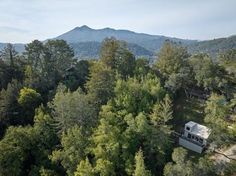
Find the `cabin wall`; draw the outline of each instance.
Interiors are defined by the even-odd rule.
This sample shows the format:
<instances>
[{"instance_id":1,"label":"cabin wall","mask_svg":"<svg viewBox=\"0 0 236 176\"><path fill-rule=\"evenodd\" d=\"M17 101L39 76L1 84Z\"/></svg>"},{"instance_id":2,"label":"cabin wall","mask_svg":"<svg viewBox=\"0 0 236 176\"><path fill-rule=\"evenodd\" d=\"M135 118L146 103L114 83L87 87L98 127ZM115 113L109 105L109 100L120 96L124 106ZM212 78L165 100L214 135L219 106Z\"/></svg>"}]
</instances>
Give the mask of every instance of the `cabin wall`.
<instances>
[{"instance_id":1,"label":"cabin wall","mask_svg":"<svg viewBox=\"0 0 236 176\"><path fill-rule=\"evenodd\" d=\"M202 153L203 149L203 147L193 143L181 137L179 137L179 145L180 145L186 148L196 152L198 153Z\"/></svg>"}]
</instances>

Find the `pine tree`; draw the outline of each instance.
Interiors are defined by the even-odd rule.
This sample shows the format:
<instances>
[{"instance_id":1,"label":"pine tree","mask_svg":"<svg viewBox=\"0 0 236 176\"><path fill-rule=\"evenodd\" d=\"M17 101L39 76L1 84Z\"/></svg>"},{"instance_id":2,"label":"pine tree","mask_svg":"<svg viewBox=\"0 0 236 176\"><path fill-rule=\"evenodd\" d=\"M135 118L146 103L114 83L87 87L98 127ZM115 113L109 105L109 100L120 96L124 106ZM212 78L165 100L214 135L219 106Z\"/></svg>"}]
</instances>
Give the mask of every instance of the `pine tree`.
<instances>
[{"instance_id":1,"label":"pine tree","mask_svg":"<svg viewBox=\"0 0 236 176\"><path fill-rule=\"evenodd\" d=\"M159 103L155 105L154 104L153 113L150 115L152 123L156 126L160 125L164 125L170 120L173 118L172 113L173 115L172 104L171 100L168 94L166 94L165 98Z\"/></svg>"},{"instance_id":2,"label":"pine tree","mask_svg":"<svg viewBox=\"0 0 236 176\"><path fill-rule=\"evenodd\" d=\"M77 171L73 174L76 176L93 176L95 175L94 172L93 168L88 159L87 157L86 160L84 160L80 161L79 166L78 164Z\"/></svg>"},{"instance_id":3,"label":"pine tree","mask_svg":"<svg viewBox=\"0 0 236 176\"><path fill-rule=\"evenodd\" d=\"M97 62L92 65L90 72L90 78L88 82L86 83L86 87L88 91L89 96L92 98L92 102L95 104L97 109L99 109L101 105L102 105L106 104L109 99L114 95L115 77L114 71L111 68L100 62Z\"/></svg>"},{"instance_id":4,"label":"pine tree","mask_svg":"<svg viewBox=\"0 0 236 176\"><path fill-rule=\"evenodd\" d=\"M181 88L186 88L187 86L190 82L189 76L190 70L188 64L187 59L189 55L186 48L183 47L174 43L172 43L168 41L164 44L159 53L158 58L155 64L160 73L161 74L165 81L165 87L169 89L170 91L174 92Z\"/></svg>"},{"instance_id":5,"label":"pine tree","mask_svg":"<svg viewBox=\"0 0 236 176\"><path fill-rule=\"evenodd\" d=\"M144 161L143 153L141 149L136 153L135 158L135 169L133 175L134 176L149 176L151 175L150 171L146 169Z\"/></svg>"},{"instance_id":6,"label":"pine tree","mask_svg":"<svg viewBox=\"0 0 236 176\"><path fill-rule=\"evenodd\" d=\"M88 137L84 135L81 133L81 129L77 126L75 126L71 128L62 133L61 139L61 143L62 149L58 149L53 151L52 155L50 157L53 162L57 163L61 163L61 164L69 176L73 175L76 170L77 165L85 156L86 147L89 145Z\"/></svg>"},{"instance_id":7,"label":"pine tree","mask_svg":"<svg viewBox=\"0 0 236 176\"><path fill-rule=\"evenodd\" d=\"M17 53L13 45L9 43L8 43L4 49L0 52L0 58L8 64L8 65L13 66L14 66L16 57L17 55Z\"/></svg>"},{"instance_id":8,"label":"pine tree","mask_svg":"<svg viewBox=\"0 0 236 176\"><path fill-rule=\"evenodd\" d=\"M206 102L205 113L206 114L204 120L212 130L209 140L210 141L215 141L213 142L217 145L220 145L230 142L230 135L227 133L229 132L228 123L226 120L226 118L229 114L229 105L226 99L223 95L219 95L213 92Z\"/></svg>"}]
</instances>

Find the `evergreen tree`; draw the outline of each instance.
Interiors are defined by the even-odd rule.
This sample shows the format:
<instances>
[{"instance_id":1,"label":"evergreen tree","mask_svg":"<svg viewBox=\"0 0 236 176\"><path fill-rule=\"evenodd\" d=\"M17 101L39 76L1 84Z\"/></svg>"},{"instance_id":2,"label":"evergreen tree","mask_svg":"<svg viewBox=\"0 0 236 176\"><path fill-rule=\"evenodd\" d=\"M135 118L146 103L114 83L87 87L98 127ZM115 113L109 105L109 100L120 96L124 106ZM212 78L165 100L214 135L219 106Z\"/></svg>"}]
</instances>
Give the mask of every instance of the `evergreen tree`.
<instances>
[{"instance_id":1,"label":"evergreen tree","mask_svg":"<svg viewBox=\"0 0 236 176\"><path fill-rule=\"evenodd\" d=\"M52 120L49 115L45 114L43 108L38 108L35 118L35 123L34 127L29 126L23 127L22 126L14 127L12 126L8 128L3 138L0 142L0 175L33 175L34 172L37 176L41 167L50 167L50 162L48 156L53 148L57 143L57 137L55 131L52 130Z\"/></svg>"},{"instance_id":2,"label":"evergreen tree","mask_svg":"<svg viewBox=\"0 0 236 176\"><path fill-rule=\"evenodd\" d=\"M173 162L170 162L165 165L164 171L164 175L167 176L197 176L201 175L204 176L213 175L211 176L217 175L216 172L216 167L211 159L209 159L206 157L201 157L197 160L199 161L192 159L194 158L188 159L189 158L190 158L186 150L181 147L177 148L175 148L172 154L172 158Z\"/></svg>"},{"instance_id":3,"label":"evergreen tree","mask_svg":"<svg viewBox=\"0 0 236 176\"><path fill-rule=\"evenodd\" d=\"M181 88L186 88L190 83L191 79L189 79L190 75L190 70L188 64L187 59L189 56L188 52L187 54L187 49L183 47L168 41L166 42L165 42L159 53L158 58L155 64L159 71L165 81L165 87L166 87L173 92L177 91Z\"/></svg>"},{"instance_id":4,"label":"evergreen tree","mask_svg":"<svg viewBox=\"0 0 236 176\"><path fill-rule=\"evenodd\" d=\"M53 150L59 142L59 140L55 130L54 129L54 121L47 111L43 106L41 106L35 110L34 124L33 129L34 134L32 139L34 140L34 146L33 144L28 152L29 157L31 160L29 172L29 175L33 175L32 176L41 174L44 169L44 173L52 173L52 171L49 171L55 168L51 162L49 158L49 156L52 152Z\"/></svg>"},{"instance_id":5,"label":"evergreen tree","mask_svg":"<svg viewBox=\"0 0 236 176\"><path fill-rule=\"evenodd\" d=\"M75 126L68 129L64 132L62 133L61 140L61 148L59 148L53 151L52 155L50 157L53 162L58 164L59 165L61 164L69 176L73 175L76 170L77 166L78 163L85 158L86 155L85 150L86 152L86 147L89 145L88 136L82 134L81 129L77 126Z\"/></svg>"},{"instance_id":6,"label":"evergreen tree","mask_svg":"<svg viewBox=\"0 0 236 176\"><path fill-rule=\"evenodd\" d=\"M60 133L76 125L80 127L83 132L86 132L90 130L90 128L95 126L97 122L97 118L95 110L95 108L91 102L90 103L90 98L79 89L73 92L68 91L66 90L62 90L58 88L57 92L52 102L50 103L49 104L52 110L52 114L57 124L57 129L59 133Z\"/></svg>"},{"instance_id":7,"label":"evergreen tree","mask_svg":"<svg viewBox=\"0 0 236 176\"><path fill-rule=\"evenodd\" d=\"M5 62L0 59L0 90L5 89L7 89L7 85L13 80L18 80L16 81L22 82L23 80L24 71L23 73L24 64L15 65L13 66L9 65Z\"/></svg>"},{"instance_id":8,"label":"evergreen tree","mask_svg":"<svg viewBox=\"0 0 236 176\"><path fill-rule=\"evenodd\" d=\"M33 138L32 140L32 135L34 134L33 129L30 127L9 127L6 132L6 133L4 137L0 142L0 174L1 176L8 175L16 176L21 175L26 175L27 171L30 167L30 165L25 164L29 162L30 162L31 158L29 156L29 152L34 142Z\"/></svg>"},{"instance_id":9,"label":"evergreen tree","mask_svg":"<svg viewBox=\"0 0 236 176\"><path fill-rule=\"evenodd\" d=\"M16 51L13 45L9 43L8 43L0 53L0 58L8 64L8 65L13 66L15 65L15 61L18 53Z\"/></svg>"},{"instance_id":10,"label":"evergreen tree","mask_svg":"<svg viewBox=\"0 0 236 176\"><path fill-rule=\"evenodd\" d=\"M128 45L124 42L119 41L114 38L107 38L103 41L100 53L101 62L105 65L109 67L113 70L115 70L123 77L121 78L126 78L133 75L134 67L135 69L135 56L128 50L127 46Z\"/></svg>"},{"instance_id":11,"label":"evergreen tree","mask_svg":"<svg viewBox=\"0 0 236 176\"><path fill-rule=\"evenodd\" d=\"M24 84L29 87L39 89L43 89L43 87L48 88L47 80L48 76L47 72L47 68L50 67L47 59L46 58L45 48L42 42L38 41L39 40L35 40L25 46L25 50L24 55L27 61L27 64L25 68L25 77Z\"/></svg>"},{"instance_id":12,"label":"evergreen tree","mask_svg":"<svg viewBox=\"0 0 236 176\"><path fill-rule=\"evenodd\" d=\"M141 149L136 153L135 158L135 168L133 176L149 176L151 175L150 171L147 170L145 166L143 154L142 150Z\"/></svg>"},{"instance_id":13,"label":"evergreen tree","mask_svg":"<svg viewBox=\"0 0 236 176\"><path fill-rule=\"evenodd\" d=\"M220 65L222 65L230 75L231 73L233 77L236 78L236 49L230 49L224 52L219 54L218 58Z\"/></svg>"},{"instance_id":14,"label":"evergreen tree","mask_svg":"<svg viewBox=\"0 0 236 176\"><path fill-rule=\"evenodd\" d=\"M107 102L114 94L115 77L114 72L110 68L99 62L95 63L91 66L90 74L90 78L86 85L88 93L91 98L91 101L96 105L94 106L98 109L96 110L99 111L100 106L106 104Z\"/></svg>"},{"instance_id":15,"label":"evergreen tree","mask_svg":"<svg viewBox=\"0 0 236 176\"><path fill-rule=\"evenodd\" d=\"M42 98L40 94L33 89L27 88L25 87L21 89L19 94L18 101L19 105L21 106L23 110L22 109L23 113L22 116L26 116L25 117L26 122L31 123L33 122L34 112L36 107L37 108L39 106L42 101Z\"/></svg>"},{"instance_id":16,"label":"evergreen tree","mask_svg":"<svg viewBox=\"0 0 236 176\"><path fill-rule=\"evenodd\" d=\"M151 76L145 78L142 80L138 80L134 78L128 78L126 81L118 79L115 91L115 97L104 106L102 106L102 109L99 115L99 124L92 137L92 144L93 142L92 152L95 156L95 169L100 175L103 171L105 175L114 175L118 169L121 175L133 173L133 165L135 152L142 146L148 157L149 162L149 166L154 165L155 169L157 165L161 166L164 162L162 158L169 144L169 126L165 124L169 119L167 118L157 127L152 124L147 114L151 112L154 104L160 103L166 93L160 85L159 80ZM154 174L157 172L154 168Z\"/></svg>"},{"instance_id":17,"label":"evergreen tree","mask_svg":"<svg viewBox=\"0 0 236 176\"><path fill-rule=\"evenodd\" d=\"M118 167L118 169L120 164L119 162L121 142L121 133L122 133L120 128L121 118L111 111L112 106L111 108L110 104L105 106L103 106L103 110L100 114L100 123L98 127L96 129L92 137L92 141L94 146L91 150L94 155L96 160L95 171L101 175L106 176L111 175L115 175L115 168ZM120 172L124 172L121 169Z\"/></svg>"},{"instance_id":18,"label":"evergreen tree","mask_svg":"<svg viewBox=\"0 0 236 176\"><path fill-rule=\"evenodd\" d=\"M64 74L67 69L71 67L74 63L73 56L74 58L74 53L72 49L65 41L61 40L48 40L45 44L35 39L32 43L28 44L25 48L26 52L24 54L27 60L27 65L25 73L26 78L25 83L27 86L33 88L42 92L48 92L48 89L54 89L57 85L59 81L63 79Z\"/></svg>"},{"instance_id":19,"label":"evergreen tree","mask_svg":"<svg viewBox=\"0 0 236 176\"><path fill-rule=\"evenodd\" d=\"M137 60L136 58L135 64L134 75L137 77L141 77L141 78L148 74L151 68L149 67L149 63L148 59L144 58L138 58Z\"/></svg>"},{"instance_id":20,"label":"evergreen tree","mask_svg":"<svg viewBox=\"0 0 236 176\"><path fill-rule=\"evenodd\" d=\"M141 80L140 80L136 78L130 78L126 80L119 79L116 83L115 92L116 96L115 96L114 100L119 107L123 109L124 109L130 113L134 113L136 115L140 112L150 112L154 103L154 102L158 102L164 98L165 94L165 90L161 87L160 80L156 77L153 75L148 75Z\"/></svg>"},{"instance_id":21,"label":"evergreen tree","mask_svg":"<svg viewBox=\"0 0 236 176\"><path fill-rule=\"evenodd\" d=\"M21 119L20 115L21 113L21 109L17 101L18 96L21 85L15 80L12 81L12 82L8 84L7 89L2 89L0 92L0 133L0 137L4 132L5 128L9 126L9 125L18 124L22 124L23 121L24 123L24 119Z\"/></svg>"},{"instance_id":22,"label":"evergreen tree","mask_svg":"<svg viewBox=\"0 0 236 176\"><path fill-rule=\"evenodd\" d=\"M208 55L204 54L199 54L192 56L189 61L191 66L193 70L193 74L194 78L196 81L198 86L201 87L202 87L207 90L216 90L220 88L223 88L226 84L227 83L223 76L221 69L216 65Z\"/></svg>"},{"instance_id":23,"label":"evergreen tree","mask_svg":"<svg viewBox=\"0 0 236 176\"><path fill-rule=\"evenodd\" d=\"M73 61L74 53L74 52L72 48L63 40L49 40L45 45L45 54L48 63L46 68L49 80L53 85L57 84L60 80L62 80L64 72L74 64L74 59Z\"/></svg>"},{"instance_id":24,"label":"evergreen tree","mask_svg":"<svg viewBox=\"0 0 236 176\"><path fill-rule=\"evenodd\" d=\"M171 100L168 94L166 94L165 98L159 103L155 105L154 104L153 112L150 117L151 117L151 119L152 123L156 126L164 125L165 124L170 120L173 118L172 113L173 115L172 104Z\"/></svg>"},{"instance_id":25,"label":"evergreen tree","mask_svg":"<svg viewBox=\"0 0 236 176\"><path fill-rule=\"evenodd\" d=\"M115 68L117 71L121 76L124 79L128 78L129 76L133 76L133 74L135 67L135 56L127 49L126 44L120 44L120 47L119 47L115 56Z\"/></svg>"},{"instance_id":26,"label":"evergreen tree","mask_svg":"<svg viewBox=\"0 0 236 176\"><path fill-rule=\"evenodd\" d=\"M165 165L164 172L164 176L190 176L194 175L193 168L193 164L192 162L187 160L187 151L181 147L177 148L175 148L172 154L172 161L173 159L174 163L168 163Z\"/></svg>"},{"instance_id":27,"label":"evergreen tree","mask_svg":"<svg viewBox=\"0 0 236 176\"><path fill-rule=\"evenodd\" d=\"M81 89L85 90L85 84L88 79L89 75L89 69L90 65L89 61L85 60L80 60L80 61L75 64L75 65L71 67L66 70L63 76L63 82L67 87L69 89L72 91L74 91L80 87Z\"/></svg>"},{"instance_id":28,"label":"evergreen tree","mask_svg":"<svg viewBox=\"0 0 236 176\"><path fill-rule=\"evenodd\" d=\"M102 63L104 63L104 64L112 69L116 69L115 62L116 53L118 49L120 44L119 45L119 41L114 38L106 38L102 43L101 49L100 52L100 58Z\"/></svg>"},{"instance_id":29,"label":"evergreen tree","mask_svg":"<svg viewBox=\"0 0 236 176\"><path fill-rule=\"evenodd\" d=\"M206 114L204 120L209 125L212 130L209 141L214 141L215 144L220 145L224 144L230 141L230 136L228 133L228 124L225 119L226 119L226 117L229 113L229 106L224 96L222 95L218 95L214 93L213 92L206 102L205 113Z\"/></svg>"},{"instance_id":30,"label":"evergreen tree","mask_svg":"<svg viewBox=\"0 0 236 176\"><path fill-rule=\"evenodd\" d=\"M90 163L87 157L86 160L81 160L77 168L77 170L74 175L77 176L95 176L95 174L93 170L93 168Z\"/></svg>"}]
</instances>

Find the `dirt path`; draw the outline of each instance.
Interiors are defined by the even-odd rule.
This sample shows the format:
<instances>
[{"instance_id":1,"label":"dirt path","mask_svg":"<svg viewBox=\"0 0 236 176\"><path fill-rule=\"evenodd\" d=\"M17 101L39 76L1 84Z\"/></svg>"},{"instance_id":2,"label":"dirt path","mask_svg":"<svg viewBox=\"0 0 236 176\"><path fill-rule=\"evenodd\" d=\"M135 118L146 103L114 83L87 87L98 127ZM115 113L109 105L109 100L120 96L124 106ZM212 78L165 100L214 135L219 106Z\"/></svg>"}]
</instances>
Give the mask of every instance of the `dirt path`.
<instances>
[{"instance_id":1,"label":"dirt path","mask_svg":"<svg viewBox=\"0 0 236 176\"><path fill-rule=\"evenodd\" d=\"M231 160L235 160L236 162L236 144L234 145L233 145L226 149L219 150L215 150L214 153L216 153L212 156L210 158L215 161L215 165L217 165L217 168L218 172L220 175L223 174L224 171L227 165Z\"/></svg>"},{"instance_id":2,"label":"dirt path","mask_svg":"<svg viewBox=\"0 0 236 176\"><path fill-rule=\"evenodd\" d=\"M217 162L221 162L226 163L231 161L229 160L236 160L236 144L224 150L215 150L215 155L211 158L213 159Z\"/></svg>"}]
</instances>

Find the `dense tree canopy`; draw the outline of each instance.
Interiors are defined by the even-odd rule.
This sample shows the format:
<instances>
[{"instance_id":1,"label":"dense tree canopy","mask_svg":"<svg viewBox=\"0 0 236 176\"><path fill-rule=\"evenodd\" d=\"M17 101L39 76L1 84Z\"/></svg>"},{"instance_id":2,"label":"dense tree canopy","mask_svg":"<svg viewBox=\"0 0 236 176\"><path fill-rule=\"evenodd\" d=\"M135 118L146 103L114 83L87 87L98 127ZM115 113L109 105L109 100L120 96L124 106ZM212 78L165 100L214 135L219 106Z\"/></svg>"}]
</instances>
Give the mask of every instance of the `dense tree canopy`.
<instances>
[{"instance_id":1,"label":"dense tree canopy","mask_svg":"<svg viewBox=\"0 0 236 176\"><path fill-rule=\"evenodd\" d=\"M149 65L149 62L147 58L138 58L137 60L136 58L135 64L134 75L137 77L142 77L148 74L151 69Z\"/></svg>"},{"instance_id":2,"label":"dense tree canopy","mask_svg":"<svg viewBox=\"0 0 236 176\"><path fill-rule=\"evenodd\" d=\"M77 176L95 176L94 170L89 161L87 157L86 160L81 160L77 168L77 170L74 175Z\"/></svg>"},{"instance_id":3,"label":"dense tree canopy","mask_svg":"<svg viewBox=\"0 0 236 176\"><path fill-rule=\"evenodd\" d=\"M134 71L135 65L135 58L133 54L128 50L127 46L128 45L124 42L119 41L114 38L108 38L104 40L102 44L100 56L101 60L104 64L112 69L116 70L123 78L126 78L128 76L132 76Z\"/></svg>"},{"instance_id":4,"label":"dense tree canopy","mask_svg":"<svg viewBox=\"0 0 236 176\"><path fill-rule=\"evenodd\" d=\"M207 124L212 128L212 132L211 137L215 144L217 144L221 145L225 143L229 142L231 137L228 132L228 122L226 121L227 117L229 114L229 105L226 99L223 95L218 95L214 93L207 99L205 110L206 115L204 119Z\"/></svg>"},{"instance_id":5,"label":"dense tree canopy","mask_svg":"<svg viewBox=\"0 0 236 176\"><path fill-rule=\"evenodd\" d=\"M22 120L19 116L21 109L20 111L20 107L17 101L18 96L20 88L21 88L21 84L20 84L15 80L14 80L10 83L9 83L6 89L2 89L0 93L0 137L4 132L5 128L9 126L15 124L20 123L25 120L23 118Z\"/></svg>"},{"instance_id":6,"label":"dense tree canopy","mask_svg":"<svg viewBox=\"0 0 236 176\"><path fill-rule=\"evenodd\" d=\"M204 54L198 54L200 55L195 55L191 57L189 62L193 69L194 78L196 81L198 86L203 87L204 89L208 89L215 90L224 87L226 83L226 81L223 77L223 75L221 69L217 68L218 67L212 60L208 55Z\"/></svg>"},{"instance_id":7,"label":"dense tree canopy","mask_svg":"<svg viewBox=\"0 0 236 176\"><path fill-rule=\"evenodd\" d=\"M190 70L188 64L187 59L189 56L187 49L181 46L171 42L167 41L163 46L160 51L158 55L158 58L155 64L162 76L165 81L165 87L166 87L173 92L181 88L186 88L186 87L191 79L189 79L190 77Z\"/></svg>"},{"instance_id":8,"label":"dense tree canopy","mask_svg":"<svg viewBox=\"0 0 236 176\"><path fill-rule=\"evenodd\" d=\"M93 63L90 70L90 78L86 84L87 89L88 93L98 110L102 104L103 106L114 94L115 76L114 72L111 68L106 66L102 63Z\"/></svg>"},{"instance_id":9,"label":"dense tree canopy","mask_svg":"<svg viewBox=\"0 0 236 176\"><path fill-rule=\"evenodd\" d=\"M14 66L15 62L15 61L17 58L17 53L13 45L9 43L8 43L0 53L0 58L6 63L11 66Z\"/></svg>"},{"instance_id":10,"label":"dense tree canopy","mask_svg":"<svg viewBox=\"0 0 236 176\"><path fill-rule=\"evenodd\" d=\"M172 158L173 162L167 163L164 169L164 175L167 176L196 176L201 175L205 176L212 175L216 175L216 171L212 161L206 158L201 158L195 163L190 160L188 154L187 150L181 147L177 148L175 148L172 154Z\"/></svg>"},{"instance_id":11,"label":"dense tree canopy","mask_svg":"<svg viewBox=\"0 0 236 176\"><path fill-rule=\"evenodd\" d=\"M19 81L22 82L23 78L24 71L22 66L24 63L22 59L22 56L17 55L17 53L14 48L11 44L9 44L1 51L0 52L0 90L4 88L5 90L7 87L8 83L9 83L14 79Z\"/></svg>"},{"instance_id":12,"label":"dense tree canopy","mask_svg":"<svg viewBox=\"0 0 236 176\"><path fill-rule=\"evenodd\" d=\"M25 71L25 84L30 87L37 89L41 91L47 91L47 89L55 88L55 86L59 81L63 79L64 74L66 70L72 66L74 62L73 59L74 55L73 51L70 47L65 41L61 40L48 41L44 44L38 40L34 40L34 41L26 45L26 50L24 54L27 61L27 65Z\"/></svg>"},{"instance_id":13,"label":"dense tree canopy","mask_svg":"<svg viewBox=\"0 0 236 176\"><path fill-rule=\"evenodd\" d=\"M95 156L96 161L96 165L95 167L96 171L102 175L113 175L117 169L124 174L132 174L133 172L134 160L135 152L139 150L139 147L143 147L144 152L149 156L148 160L153 162L147 164L154 164L160 166L164 160L155 163L157 156L161 156L167 149L170 144L168 138L170 132L166 122L171 119L168 113L169 117L161 117L158 119L164 123L158 125L158 129L153 122L156 120L150 121L146 113L151 113L155 103L157 104L161 102L165 93L158 80L148 76L142 82L134 78L130 78L126 81L118 80L115 89L115 98L106 104L108 105L102 107L102 111L100 113L100 122L97 129L93 135L92 139L95 146L92 151ZM171 107L170 102L165 102L166 105ZM169 108L168 112L172 110Z\"/></svg>"},{"instance_id":14,"label":"dense tree canopy","mask_svg":"<svg viewBox=\"0 0 236 176\"><path fill-rule=\"evenodd\" d=\"M92 127L94 127L97 121L95 109L88 96L79 89L73 92L71 92L62 87L58 86L57 92L53 100L50 104L50 106L52 109L52 114L56 122L57 128L60 133L67 130L75 125L78 125L83 130L87 130Z\"/></svg>"},{"instance_id":15,"label":"dense tree canopy","mask_svg":"<svg viewBox=\"0 0 236 176\"><path fill-rule=\"evenodd\" d=\"M74 91L80 87L80 88L85 89L85 84L88 79L89 75L89 67L90 65L88 61L86 60L81 60L73 66L67 69L63 76L63 82L67 87L68 88L72 91Z\"/></svg>"},{"instance_id":16,"label":"dense tree canopy","mask_svg":"<svg viewBox=\"0 0 236 176\"><path fill-rule=\"evenodd\" d=\"M82 134L80 127L76 126L69 128L65 133L64 131L61 137L61 144L62 148L57 150L53 151L51 158L52 161L61 163L61 164L66 171L69 176L74 174L75 170L76 172L77 164L81 162L85 156L85 149L87 145L88 147L89 142L86 134Z\"/></svg>"},{"instance_id":17,"label":"dense tree canopy","mask_svg":"<svg viewBox=\"0 0 236 176\"><path fill-rule=\"evenodd\" d=\"M222 65L229 74L233 74L235 79L236 77L236 49L231 49L229 50L224 52L220 54L218 58L219 58L220 65Z\"/></svg>"},{"instance_id":18,"label":"dense tree canopy","mask_svg":"<svg viewBox=\"0 0 236 176\"><path fill-rule=\"evenodd\" d=\"M51 166L48 157L50 151L57 141L57 137L52 129L51 122L50 124L51 119L48 115L44 113L42 109L38 109L35 118L35 123L34 127L29 126L25 127L20 126L18 127L10 127L8 128L4 137L0 142L0 175L25 175L30 174L37 173L41 166L47 167Z\"/></svg>"},{"instance_id":19,"label":"dense tree canopy","mask_svg":"<svg viewBox=\"0 0 236 176\"><path fill-rule=\"evenodd\" d=\"M226 148L230 145L235 145L236 125L236 100L235 49L224 51L217 56L217 60L203 53L196 54L191 56L184 47L179 44L166 41L158 54L154 64L149 63L150 58L136 58L128 49L126 43L112 38L107 38L102 43L99 60L77 60L71 47L64 40L50 40L43 42L35 40L26 45L24 53L16 53L13 45L9 44L1 51L0 58L0 176L26 176L65 176L98 176L149 176L154 175L177 176L186 176L231 175L235 174L235 162L231 161L220 167L215 161L216 155L212 149ZM178 146L178 136L183 130L184 124L189 121L194 121L210 128L211 132L206 149L201 155Z\"/></svg>"}]
</instances>

